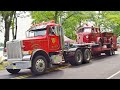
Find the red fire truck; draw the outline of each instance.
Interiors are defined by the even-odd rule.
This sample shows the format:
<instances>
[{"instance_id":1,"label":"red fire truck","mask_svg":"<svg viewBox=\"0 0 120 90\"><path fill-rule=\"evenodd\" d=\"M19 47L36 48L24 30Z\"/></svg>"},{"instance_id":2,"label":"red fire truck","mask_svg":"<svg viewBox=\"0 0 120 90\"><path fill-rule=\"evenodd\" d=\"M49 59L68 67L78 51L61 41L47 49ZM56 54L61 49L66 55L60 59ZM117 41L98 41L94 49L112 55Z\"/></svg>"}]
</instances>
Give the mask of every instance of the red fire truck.
<instances>
[{"instance_id":1,"label":"red fire truck","mask_svg":"<svg viewBox=\"0 0 120 90\"><path fill-rule=\"evenodd\" d=\"M83 33L85 30L85 28L83 32L79 30L77 36L77 43L74 43L74 41L70 42L69 40L65 40L63 30L61 25L54 23L54 21L49 21L51 22L41 22L43 23L33 25L26 33L27 38L22 40L15 40L9 41L6 43L7 59L8 63L9 61L9 65L7 65L6 70L10 73L14 74L19 72L22 69L31 69L31 71L34 75L38 75L43 74L45 73L47 69L52 67L52 65L57 64L61 64L65 62L69 62L72 65L79 65L83 63L89 63L91 59L93 52L94 51L98 52L99 50L104 49L104 50L107 54L111 54L108 52L112 51L112 52L116 50L114 47L116 47L116 42L113 42L117 39L113 36L111 44L112 42L113 44L112 45L103 43L103 38L108 37L105 35L112 35L106 33L98 34L95 35L101 35L102 39L98 38L96 40L94 36L94 39L91 32ZM101 40L102 45L98 43ZM107 45L107 47L106 47L103 45ZM91 38L90 39L90 40L87 39ZM98 46L101 45L100 47Z\"/></svg>"},{"instance_id":2,"label":"red fire truck","mask_svg":"<svg viewBox=\"0 0 120 90\"><path fill-rule=\"evenodd\" d=\"M101 55L101 53L105 53L107 55L111 55L115 54L115 52L117 49L117 37L114 33L110 32L101 32L100 28L91 26L90 27L88 26L84 26L86 27L79 28L77 32L77 41L79 44L84 43L90 43L88 44L92 43L91 45L91 49L92 55L99 56L97 55Z\"/></svg>"}]
</instances>

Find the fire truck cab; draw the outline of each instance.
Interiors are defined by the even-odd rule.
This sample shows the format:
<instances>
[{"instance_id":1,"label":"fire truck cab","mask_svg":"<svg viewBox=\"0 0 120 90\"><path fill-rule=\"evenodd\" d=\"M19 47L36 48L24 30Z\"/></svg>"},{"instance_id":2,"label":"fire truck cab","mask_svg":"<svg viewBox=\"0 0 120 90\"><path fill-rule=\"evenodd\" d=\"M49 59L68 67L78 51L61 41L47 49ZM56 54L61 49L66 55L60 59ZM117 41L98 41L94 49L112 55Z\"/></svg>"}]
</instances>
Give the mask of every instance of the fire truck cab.
<instances>
[{"instance_id":1,"label":"fire truck cab","mask_svg":"<svg viewBox=\"0 0 120 90\"><path fill-rule=\"evenodd\" d=\"M77 42L80 43L97 43L101 36L101 33L99 28L97 27L84 27L80 28L77 32Z\"/></svg>"}]
</instances>

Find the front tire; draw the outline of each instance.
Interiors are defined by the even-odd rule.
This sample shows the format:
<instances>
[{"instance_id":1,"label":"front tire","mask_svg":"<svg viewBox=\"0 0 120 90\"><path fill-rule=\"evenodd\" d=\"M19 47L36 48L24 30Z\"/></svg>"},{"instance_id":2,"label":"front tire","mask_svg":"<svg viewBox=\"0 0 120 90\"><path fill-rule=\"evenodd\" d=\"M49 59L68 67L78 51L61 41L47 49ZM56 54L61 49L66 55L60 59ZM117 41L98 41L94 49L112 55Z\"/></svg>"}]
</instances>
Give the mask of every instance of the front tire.
<instances>
[{"instance_id":1,"label":"front tire","mask_svg":"<svg viewBox=\"0 0 120 90\"><path fill-rule=\"evenodd\" d=\"M83 54L81 50L79 48L75 53L74 58L69 60L69 63L74 66L76 66L82 64L83 60Z\"/></svg>"},{"instance_id":2,"label":"front tire","mask_svg":"<svg viewBox=\"0 0 120 90\"><path fill-rule=\"evenodd\" d=\"M32 74L36 75L40 75L45 73L47 68L47 61L45 57L40 55L40 56L35 57L32 62L32 66L31 70Z\"/></svg>"},{"instance_id":3,"label":"front tire","mask_svg":"<svg viewBox=\"0 0 120 90\"><path fill-rule=\"evenodd\" d=\"M6 69L9 73L13 74L17 74L20 70L21 69Z\"/></svg>"}]
</instances>

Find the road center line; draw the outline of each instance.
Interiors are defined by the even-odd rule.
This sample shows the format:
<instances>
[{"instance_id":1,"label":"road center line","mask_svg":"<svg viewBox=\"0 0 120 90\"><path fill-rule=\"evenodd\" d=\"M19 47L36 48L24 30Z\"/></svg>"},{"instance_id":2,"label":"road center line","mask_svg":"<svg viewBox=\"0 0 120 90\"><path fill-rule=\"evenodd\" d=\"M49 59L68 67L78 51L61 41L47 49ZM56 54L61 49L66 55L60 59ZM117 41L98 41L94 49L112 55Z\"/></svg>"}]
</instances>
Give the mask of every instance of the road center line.
<instances>
[{"instance_id":1,"label":"road center line","mask_svg":"<svg viewBox=\"0 0 120 90\"><path fill-rule=\"evenodd\" d=\"M109 77L105 79L110 79L116 75L120 73L120 69L119 71L110 76L111 77Z\"/></svg>"},{"instance_id":2,"label":"road center line","mask_svg":"<svg viewBox=\"0 0 120 90\"><path fill-rule=\"evenodd\" d=\"M30 74L26 75L22 75L17 77L11 78L9 79L23 79L31 76L33 75Z\"/></svg>"}]
</instances>

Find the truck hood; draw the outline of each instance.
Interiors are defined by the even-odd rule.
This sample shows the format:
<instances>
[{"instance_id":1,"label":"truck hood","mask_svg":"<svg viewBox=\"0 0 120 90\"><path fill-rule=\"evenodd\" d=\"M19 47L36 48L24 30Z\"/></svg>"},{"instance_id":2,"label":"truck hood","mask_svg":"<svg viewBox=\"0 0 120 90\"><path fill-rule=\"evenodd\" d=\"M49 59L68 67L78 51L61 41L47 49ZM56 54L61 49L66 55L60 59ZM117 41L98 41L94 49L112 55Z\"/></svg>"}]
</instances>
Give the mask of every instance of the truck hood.
<instances>
[{"instance_id":1,"label":"truck hood","mask_svg":"<svg viewBox=\"0 0 120 90\"><path fill-rule=\"evenodd\" d=\"M40 48L42 44L42 42L40 45L40 41L41 42L47 41L46 36L38 36L40 37L28 38L22 40L24 48L23 47L24 51L33 50L35 47ZM44 43L43 42L43 44L44 44Z\"/></svg>"}]
</instances>

